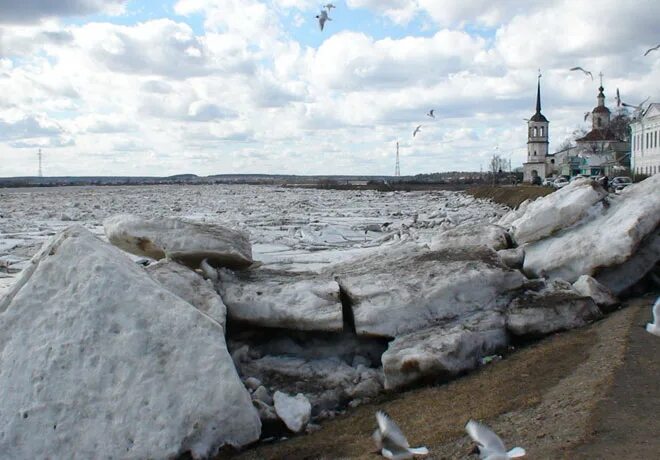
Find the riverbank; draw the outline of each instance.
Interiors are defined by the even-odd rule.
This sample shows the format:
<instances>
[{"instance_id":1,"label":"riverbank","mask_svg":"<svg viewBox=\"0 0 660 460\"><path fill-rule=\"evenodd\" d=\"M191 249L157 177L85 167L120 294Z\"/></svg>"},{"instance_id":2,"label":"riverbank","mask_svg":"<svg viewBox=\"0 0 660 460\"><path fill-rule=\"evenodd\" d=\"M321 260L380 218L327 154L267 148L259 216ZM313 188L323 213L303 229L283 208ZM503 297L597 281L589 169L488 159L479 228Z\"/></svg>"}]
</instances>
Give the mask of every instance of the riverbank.
<instances>
[{"instance_id":1,"label":"riverbank","mask_svg":"<svg viewBox=\"0 0 660 460\"><path fill-rule=\"evenodd\" d=\"M483 420L494 428L509 446L524 446L530 458L623 458L642 443L644 452L657 452L660 448L660 439L648 434L660 431L660 422L652 416L660 412L660 388L657 384L657 371L660 365L660 340L644 332L642 327L650 318L650 306L654 297L650 295L626 302L625 308L588 327L554 335L524 348L467 376L444 385L418 389L391 395L376 402L350 410L344 415L323 423L319 432L275 444L260 446L238 455L224 454L217 458L262 459L377 458L370 436L375 427L374 413L380 409L387 411L399 424L413 445L425 445L431 450L433 459L455 459L467 457L474 444L465 436L464 425L470 418ZM640 458L649 458L640 452Z\"/></svg>"},{"instance_id":2,"label":"riverbank","mask_svg":"<svg viewBox=\"0 0 660 460\"><path fill-rule=\"evenodd\" d=\"M534 199L545 196L553 192L554 188L528 185L504 186L473 186L467 189L465 192L479 199L489 199L496 203L508 206L513 209L517 207L524 201L528 199Z\"/></svg>"}]
</instances>

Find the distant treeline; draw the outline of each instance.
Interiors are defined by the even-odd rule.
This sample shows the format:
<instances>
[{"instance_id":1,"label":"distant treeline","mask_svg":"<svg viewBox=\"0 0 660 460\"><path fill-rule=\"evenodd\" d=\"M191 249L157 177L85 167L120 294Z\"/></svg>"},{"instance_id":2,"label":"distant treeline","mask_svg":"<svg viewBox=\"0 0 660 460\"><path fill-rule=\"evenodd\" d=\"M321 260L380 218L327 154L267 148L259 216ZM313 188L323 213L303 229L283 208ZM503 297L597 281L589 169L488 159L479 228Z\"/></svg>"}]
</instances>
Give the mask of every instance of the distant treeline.
<instances>
[{"instance_id":1,"label":"distant treeline","mask_svg":"<svg viewBox=\"0 0 660 460\"><path fill-rule=\"evenodd\" d=\"M484 183L511 183L522 180L522 174L514 173L499 173L494 176L489 173L461 172L447 172L443 173L421 174L413 176L306 176L288 175L242 174L215 175L203 177L192 174L185 174L163 177L102 176L20 177L0 178L0 187L46 187L69 186L122 186L145 185L182 185L235 184L301 186L325 188L341 188L352 189L361 187L376 188L386 190L399 189L406 184L411 186L425 184L449 185L454 184L466 185Z\"/></svg>"}]
</instances>

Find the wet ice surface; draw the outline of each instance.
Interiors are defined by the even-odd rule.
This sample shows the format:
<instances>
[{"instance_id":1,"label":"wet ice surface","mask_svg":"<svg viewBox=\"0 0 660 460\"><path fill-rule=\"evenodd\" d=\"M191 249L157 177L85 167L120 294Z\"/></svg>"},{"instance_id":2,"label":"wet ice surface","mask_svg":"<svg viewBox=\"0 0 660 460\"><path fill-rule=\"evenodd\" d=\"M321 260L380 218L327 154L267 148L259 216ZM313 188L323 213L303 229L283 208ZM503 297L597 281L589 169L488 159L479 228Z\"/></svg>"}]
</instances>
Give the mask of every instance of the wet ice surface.
<instances>
[{"instance_id":1,"label":"wet ice surface","mask_svg":"<svg viewBox=\"0 0 660 460\"><path fill-rule=\"evenodd\" d=\"M202 186L65 187L45 188L0 189L0 295L12 283L13 279L46 239L74 222L81 224L103 239L102 220L117 213L131 213L146 217L181 217L197 222L210 222L245 230L250 234L254 259L274 268L295 271L316 271L327 265L370 252L374 248L403 239L412 239L424 244L442 230L463 223L495 222L506 211L503 207L475 199L459 192L438 191L420 192L339 191L244 185L209 185Z\"/></svg>"}]
</instances>

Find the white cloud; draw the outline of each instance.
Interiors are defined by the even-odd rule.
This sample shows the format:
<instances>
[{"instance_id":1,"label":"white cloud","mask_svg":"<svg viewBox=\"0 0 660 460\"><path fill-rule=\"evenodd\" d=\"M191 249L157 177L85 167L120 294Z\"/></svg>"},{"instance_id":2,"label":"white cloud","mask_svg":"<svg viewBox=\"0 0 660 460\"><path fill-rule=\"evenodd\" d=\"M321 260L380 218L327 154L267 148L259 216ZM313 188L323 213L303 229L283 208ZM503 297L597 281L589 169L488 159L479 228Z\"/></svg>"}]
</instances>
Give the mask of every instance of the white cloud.
<instances>
[{"instance_id":1,"label":"white cloud","mask_svg":"<svg viewBox=\"0 0 660 460\"><path fill-rule=\"evenodd\" d=\"M42 19L47 18L67 16L80 16L97 13L118 14L124 11L125 3L129 0L0 0L0 23L27 23L36 22Z\"/></svg>"},{"instance_id":2,"label":"white cloud","mask_svg":"<svg viewBox=\"0 0 660 460\"><path fill-rule=\"evenodd\" d=\"M596 105L596 83L566 69L578 64L604 74L609 106L617 86L625 100L636 103L650 96L659 100L660 58L641 54L658 39L654 23L660 8L650 1L645 8L603 0L595 17L589 1L527 2L523 11L519 2L396 0L352 0L337 3L344 17L372 15L364 31L349 21L336 24L341 31L324 34L320 42L306 41L308 32L319 33L311 21L292 31L284 28L321 4L306 0L180 0L174 5L178 16L131 24L127 15L120 25L101 22L67 26L55 19L0 28L0 175L33 173L33 159L26 161L26 147L49 149L47 174L148 174L258 172L392 174L394 142L402 141L402 171L409 173L454 169L478 169L492 154L495 145L515 163L524 160L526 131L523 119L533 114L537 68L542 67L543 112L551 121L551 149L582 122L582 113ZM422 122L422 132L413 140L412 128ZM439 117L433 121L424 115L433 107ZM195 26L202 15L203 31ZM416 30L421 22L429 30ZM393 29L399 38L387 37Z\"/></svg>"}]
</instances>

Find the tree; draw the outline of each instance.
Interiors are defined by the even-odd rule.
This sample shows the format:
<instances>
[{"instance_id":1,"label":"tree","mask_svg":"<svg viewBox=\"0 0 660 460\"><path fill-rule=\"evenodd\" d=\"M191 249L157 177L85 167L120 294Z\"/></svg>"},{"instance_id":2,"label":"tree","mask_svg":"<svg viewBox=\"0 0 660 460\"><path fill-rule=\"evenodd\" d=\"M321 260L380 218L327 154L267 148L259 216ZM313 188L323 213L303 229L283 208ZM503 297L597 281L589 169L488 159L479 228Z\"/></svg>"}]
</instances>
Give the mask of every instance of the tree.
<instances>
[{"instance_id":1,"label":"tree","mask_svg":"<svg viewBox=\"0 0 660 460\"><path fill-rule=\"evenodd\" d=\"M509 161L502 157L498 154L494 154L490 161L489 167L489 171L494 174L498 174L508 169Z\"/></svg>"},{"instance_id":2,"label":"tree","mask_svg":"<svg viewBox=\"0 0 660 460\"><path fill-rule=\"evenodd\" d=\"M611 118L610 122L609 127L613 132L617 138L623 141L630 141L630 129L631 117L626 109L621 109Z\"/></svg>"}]
</instances>

